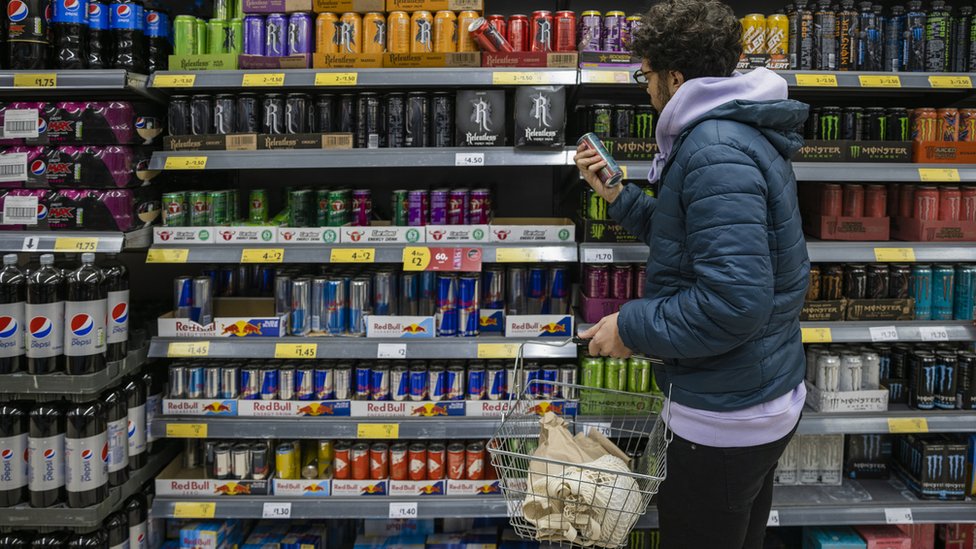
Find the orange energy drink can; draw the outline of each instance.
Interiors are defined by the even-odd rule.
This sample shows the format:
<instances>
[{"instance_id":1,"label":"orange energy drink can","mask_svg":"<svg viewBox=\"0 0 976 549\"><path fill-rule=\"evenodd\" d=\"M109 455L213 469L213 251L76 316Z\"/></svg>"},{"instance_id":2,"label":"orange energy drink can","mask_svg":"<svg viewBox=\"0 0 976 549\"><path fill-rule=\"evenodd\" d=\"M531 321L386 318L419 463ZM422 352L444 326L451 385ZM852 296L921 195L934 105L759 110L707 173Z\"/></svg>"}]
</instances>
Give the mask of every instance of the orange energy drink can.
<instances>
[{"instance_id":1,"label":"orange energy drink can","mask_svg":"<svg viewBox=\"0 0 976 549\"><path fill-rule=\"evenodd\" d=\"M338 44L338 53L353 53L357 54L362 52L362 39L363 35L362 28L362 19L358 13L348 12L341 15L338 31L339 35Z\"/></svg>"},{"instance_id":2,"label":"orange energy drink can","mask_svg":"<svg viewBox=\"0 0 976 549\"><path fill-rule=\"evenodd\" d=\"M935 141L939 140L939 117L935 108L917 108L912 111L912 140L918 142L931 141Z\"/></svg>"},{"instance_id":3,"label":"orange energy drink can","mask_svg":"<svg viewBox=\"0 0 976 549\"><path fill-rule=\"evenodd\" d=\"M752 54L766 54L766 18L761 14L748 14L741 21L743 28L743 35L742 39L743 53L747 55Z\"/></svg>"},{"instance_id":4,"label":"orange energy drink can","mask_svg":"<svg viewBox=\"0 0 976 549\"><path fill-rule=\"evenodd\" d=\"M976 142L976 109L959 109L959 133L958 140L961 142Z\"/></svg>"},{"instance_id":5,"label":"orange energy drink can","mask_svg":"<svg viewBox=\"0 0 976 549\"><path fill-rule=\"evenodd\" d=\"M351 448L348 442L337 442L334 446L333 475L335 479L346 480L351 479Z\"/></svg>"},{"instance_id":6,"label":"orange energy drink can","mask_svg":"<svg viewBox=\"0 0 976 549\"><path fill-rule=\"evenodd\" d=\"M433 37L434 43L434 51L440 53L449 53L457 51L458 43L458 38L457 34L458 24L456 15L451 11L444 10L438 11L434 17Z\"/></svg>"},{"instance_id":7,"label":"orange energy drink can","mask_svg":"<svg viewBox=\"0 0 976 549\"><path fill-rule=\"evenodd\" d=\"M363 28L363 38L362 53L372 53L370 54L383 53L386 51L387 31L387 21L383 14L376 12L369 12L363 16L362 22Z\"/></svg>"},{"instance_id":8,"label":"orange energy drink can","mask_svg":"<svg viewBox=\"0 0 976 549\"><path fill-rule=\"evenodd\" d=\"M316 52L321 52L334 54L339 52L338 29L339 18L335 13L325 12L318 15L316 19L315 35L316 39Z\"/></svg>"},{"instance_id":9,"label":"orange energy drink can","mask_svg":"<svg viewBox=\"0 0 976 549\"><path fill-rule=\"evenodd\" d=\"M472 38L469 32L469 28L474 21L479 17L478 13L474 11L463 11L459 13L457 20L458 44L457 52L475 52L479 51Z\"/></svg>"},{"instance_id":10,"label":"orange energy drink can","mask_svg":"<svg viewBox=\"0 0 976 549\"><path fill-rule=\"evenodd\" d=\"M398 443L390 446L390 478L393 480L408 480L408 447L406 443Z\"/></svg>"},{"instance_id":11,"label":"orange energy drink can","mask_svg":"<svg viewBox=\"0 0 976 549\"><path fill-rule=\"evenodd\" d=\"M788 56L789 50L789 17L783 14L772 14L766 18L766 40L765 53L772 55Z\"/></svg>"},{"instance_id":12,"label":"orange energy drink can","mask_svg":"<svg viewBox=\"0 0 976 549\"><path fill-rule=\"evenodd\" d=\"M952 108L944 108L937 111L939 122L938 140L946 142L954 142L959 140L960 115L958 109Z\"/></svg>"},{"instance_id":13,"label":"orange energy drink can","mask_svg":"<svg viewBox=\"0 0 976 549\"><path fill-rule=\"evenodd\" d=\"M410 53L429 53L434 51L433 32L433 17L429 11L417 11L412 14L410 28Z\"/></svg>"},{"instance_id":14,"label":"orange energy drink can","mask_svg":"<svg viewBox=\"0 0 976 549\"><path fill-rule=\"evenodd\" d=\"M371 480L382 480L389 478L389 458L388 454L389 448L386 443L375 443L370 446L369 453L369 472Z\"/></svg>"},{"instance_id":15,"label":"orange energy drink can","mask_svg":"<svg viewBox=\"0 0 976 549\"><path fill-rule=\"evenodd\" d=\"M431 443L427 449L427 480L441 480L445 478L446 472L445 468L446 462L446 448L444 444L440 443Z\"/></svg>"},{"instance_id":16,"label":"orange energy drink can","mask_svg":"<svg viewBox=\"0 0 976 549\"><path fill-rule=\"evenodd\" d=\"M365 480L369 479L369 456L370 452L368 443L357 443L352 446L350 453L352 480Z\"/></svg>"},{"instance_id":17,"label":"orange energy drink can","mask_svg":"<svg viewBox=\"0 0 976 549\"><path fill-rule=\"evenodd\" d=\"M390 53L409 53L411 50L410 46L411 42L411 22L410 17L406 12L400 11L389 12L387 19L387 51Z\"/></svg>"}]
</instances>

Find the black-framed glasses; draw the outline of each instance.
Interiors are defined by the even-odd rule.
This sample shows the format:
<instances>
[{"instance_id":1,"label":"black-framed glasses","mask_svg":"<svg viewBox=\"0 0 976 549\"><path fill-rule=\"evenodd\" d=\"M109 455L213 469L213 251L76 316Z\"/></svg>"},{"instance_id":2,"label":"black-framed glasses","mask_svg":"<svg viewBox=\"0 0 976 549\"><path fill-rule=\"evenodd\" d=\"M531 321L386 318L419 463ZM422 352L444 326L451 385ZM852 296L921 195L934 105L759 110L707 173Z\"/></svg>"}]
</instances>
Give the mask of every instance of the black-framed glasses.
<instances>
[{"instance_id":1,"label":"black-framed glasses","mask_svg":"<svg viewBox=\"0 0 976 549\"><path fill-rule=\"evenodd\" d=\"M638 84L645 87L648 83L647 75L653 71L645 71L638 69L632 75L634 79Z\"/></svg>"}]
</instances>

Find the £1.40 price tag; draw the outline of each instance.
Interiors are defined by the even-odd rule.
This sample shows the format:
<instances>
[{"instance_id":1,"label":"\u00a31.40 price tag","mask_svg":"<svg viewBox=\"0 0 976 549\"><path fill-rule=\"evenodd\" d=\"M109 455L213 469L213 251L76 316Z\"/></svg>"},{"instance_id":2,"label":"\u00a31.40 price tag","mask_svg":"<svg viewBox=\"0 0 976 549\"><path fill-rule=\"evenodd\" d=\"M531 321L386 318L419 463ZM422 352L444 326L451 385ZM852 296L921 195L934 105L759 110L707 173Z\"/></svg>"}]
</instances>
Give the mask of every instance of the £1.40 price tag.
<instances>
[{"instance_id":1,"label":"\u00a31.40 price tag","mask_svg":"<svg viewBox=\"0 0 976 549\"><path fill-rule=\"evenodd\" d=\"M919 327L920 340L924 341L949 341L948 329L944 326L936 326L934 327Z\"/></svg>"},{"instance_id":2,"label":"\u00a31.40 price tag","mask_svg":"<svg viewBox=\"0 0 976 549\"><path fill-rule=\"evenodd\" d=\"M897 329L895 326L884 326L880 327L873 327L869 328L872 343L873 342L899 341Z\"/></svg>"},{"instance_id":3,"label":"\u00a31.40 price tag","mask_svg":"<svg viewBox=\"0 0 976 549\"><path fill-rule=\"evenodd\" d=\"M263 507L262 518L267 519L290 519L291 517L292 506L291 502L264 502Z\"/></svg>"},{"instance_id":4,"label":"\u00a31.40 price tag","mask_svg":"<svg viewBox=\"0 0 976 549\"><path fill-rule=\"evenodd\" d=\"M414 519L418 517L417 502L393 502L389 504L389 519Z\"/></svg>"}]
</instances>

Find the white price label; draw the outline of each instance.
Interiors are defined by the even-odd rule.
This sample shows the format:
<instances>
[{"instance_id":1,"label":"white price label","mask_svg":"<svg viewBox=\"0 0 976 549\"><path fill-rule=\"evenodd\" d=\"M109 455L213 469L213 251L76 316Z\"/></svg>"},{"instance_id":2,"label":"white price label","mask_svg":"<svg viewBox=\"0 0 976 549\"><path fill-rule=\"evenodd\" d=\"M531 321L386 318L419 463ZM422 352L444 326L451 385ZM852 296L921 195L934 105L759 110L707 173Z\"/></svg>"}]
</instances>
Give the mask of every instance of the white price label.
<instances>
[{"instance_id":1,"label":"white price label","mask_svg":"<svg viewBox=\"0 0 976 549\"><path fill-rule=\"evenodd\" d=\"M37 225L37 218L38 198L35 196L7 196L4 201L3 206L3 223L9 225L15 225L20 224L33 225Z\"/></svg>"},{"instance_id":2,"label":"white price label","mask_svg":"<svg viewBox=\"0 0 976 549\"><path fill-rule=\"evenodd\" d=\"M884 511L887 524L913 524L914 520L913 519L912 510L909 508L886 508Z\"/></svg>"},{"instance_id":3,"label":"white price label","mask_svg":"<svg viewBox=\"0 0 976 549\"><path fill-rule=\"evenodd\" d=\"M597 423L587 423L583 424L587 427L587 432L594 430L599 432L607 437L611 437L611 424L608 422L599 422Z\"/></svg>"},{"instance_id":4,"label":"white price label","mask_svg":"<svg viewBox=\"0 0 976 549\"><path fill-rule=\"evenodd\" d=\"M406 359L406 344L379 344L377 349L377 359Z\"/></svg>"},{"instance_id":5,"label":"white price label","mask_svg":"<svg viewBox=\"0 0 976 549\"><path fill-rule=\"evenodd\" d=\"M10 110L6 110L3 126L3 135L5 139L24 138L37 138L39 135L39 114L38 109L14 109Z\"/></svg>"},{"instance_id":6,"label":"white price label","mask_svg":"<svg viewBox=\"0 0 976 549\"><path fill-rule=\"evenodd\" d=\"M19 182L27 180L27 153L8 153L4 154L0 154L0 182Z\"/></svg>"},{"instance_id":7,"label":"white price label","mask_svg":"<svg viewBox=\"0 0 976 549\"><path fill-rule=\"evenodd\" d=\"M415 519L418 517L417 502L408 502L406 503L389 503L389 518L394 519Z\"/></svg>"},{"instance_id":8,"label":"white price label","mask_svg":"<svg viewBox=\"0 0 976 549\"><path fill-rule=\"evenodd\" d=\"M508 515L511 517L518 517L522 516L522 501L519 499L510 499L506 498L506 504Z\"/></svg>"},{"instance_id":9,"label":"white price label","mask_svg":"<svg viewBox=\"0 0 976 549\"><path fill-rule=\"evenodd\" d=\"M767 523L767 527L780 527L780 519L778 510L771 510L769 516Z\"/></svg>"},{"instance_id":10,"label":"white price label","mask_svg":"<svg viewBox=\"0 0 976 549\"><path fill-rule=\"evenodd\" d=\"M921 341L949 341L949 338L947 328L943 326L938 326L936 327L920 327L919 330Z\"/></svg>"},{"instance_id":11,"label":"white price label","mask_svg":"<svg viewBox=\"0 0 976 549\"><path fill-rule=\"evenodd\" d=\"M899 341L897 329L895 326L884 326L880 327L873 327L869 328L872 342Z\"/></svg>"},{"instance_id":12,"label":"white price label","mask_svg":"<svg viewBox=\"0 0 976 549\"><path fill-rule=\"evenodd\" d=\"M40 240L38 236L29 236L24 238L22 247L22 251L29 252L33 252L37 250L39 245L39 240Z\"/></svg>"},{"instance_id":13,"label":"white price label","mask_svg":"<svg viewBox=\"0 0 976 549\"><path fill-rule=\"evenodd\" d=\"M291 502L265 502L263 505L263 509L262 518L267 519L290 519L291 517L292 506Z\"/></svg>"},{"instance_id":14,"label":"white price label","mask_svg":"<svg viewBox=\"0 0 976 549\"><path fill-rule=\"evenodd\" d=\"M612 263L614 260L614 254L613 249L609 248L605 249L601 248L597 249L593 248L584 248L583 253L583 263Z\"/></svg>"},{"instance_id":15,"label":"white price label","mask_svg":"<svg viewBox=\"0 0 976 549\"><path fill-rule=\"evenodd\" d=\"M455 166L478 167L485 166L485 160L484 153L456 153L455 158Z\"/></svg>"}]
</instances>

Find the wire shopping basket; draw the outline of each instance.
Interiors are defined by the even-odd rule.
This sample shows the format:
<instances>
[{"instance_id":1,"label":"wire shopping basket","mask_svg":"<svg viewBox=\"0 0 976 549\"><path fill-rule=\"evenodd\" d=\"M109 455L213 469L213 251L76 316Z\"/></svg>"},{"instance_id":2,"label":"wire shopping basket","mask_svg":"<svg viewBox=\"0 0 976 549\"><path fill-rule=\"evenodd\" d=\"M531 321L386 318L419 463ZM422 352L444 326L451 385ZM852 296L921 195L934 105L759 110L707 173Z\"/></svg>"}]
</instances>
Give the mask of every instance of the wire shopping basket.
<instances>
[{"instance_id":1,"label":"wire shopping basket","mask_svg":"<svg viewBox=\"0 0 976 549\"><path fill-rule=\"evenodd\" d=\"M492 464L499 475L501 490L509 509L510 522L520 537L571 547L618 547L623 545L666 476L666 452L672 437L664 418L664 396L588 387L573 383L545 380L524 381L524 343L517 352L513 393L517 396L488 446ZM560 416L570 434L582 434L614 443L625 455L613 452L594 461L582 464L535 456L541 429L541 411L547 410L559 413L572 401L578 400L585 414ZM554 396L551 404L540 406L539 395ZM539 345L563 346L575 340L558 343L531 343Z\"/></svg>"}]
</instances>

